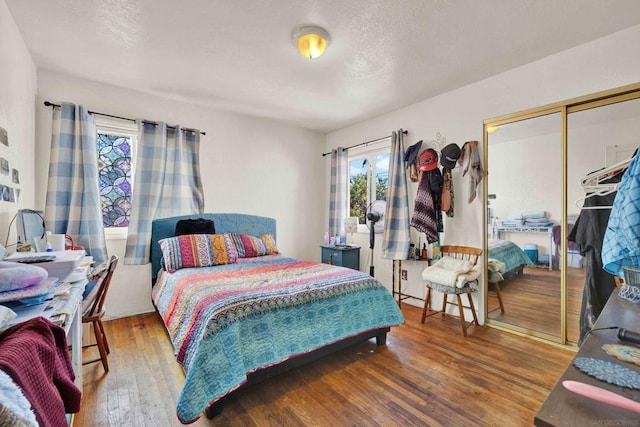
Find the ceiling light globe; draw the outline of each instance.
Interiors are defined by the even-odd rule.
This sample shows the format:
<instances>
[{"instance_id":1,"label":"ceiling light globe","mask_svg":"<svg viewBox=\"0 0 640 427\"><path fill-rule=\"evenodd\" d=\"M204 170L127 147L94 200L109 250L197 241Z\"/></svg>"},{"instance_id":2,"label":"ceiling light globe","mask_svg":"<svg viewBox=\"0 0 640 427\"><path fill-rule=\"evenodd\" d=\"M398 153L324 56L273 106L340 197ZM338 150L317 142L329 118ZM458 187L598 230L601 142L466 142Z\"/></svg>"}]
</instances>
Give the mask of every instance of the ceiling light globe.
<instances>
[{"instance_id":1,"label":"ceiling light globe","mask_svg":"<svg viewBox=\"0 0 640 427\"><path fill-rule=\"evenodd\" d=\"M322 55L327 47L329 40L329 35L325 30L319 27L312 26L310 27L303 27L293 34L293 40L294 44L301 55L306 58L314 59Z\"/></svg>"}]
</instances>

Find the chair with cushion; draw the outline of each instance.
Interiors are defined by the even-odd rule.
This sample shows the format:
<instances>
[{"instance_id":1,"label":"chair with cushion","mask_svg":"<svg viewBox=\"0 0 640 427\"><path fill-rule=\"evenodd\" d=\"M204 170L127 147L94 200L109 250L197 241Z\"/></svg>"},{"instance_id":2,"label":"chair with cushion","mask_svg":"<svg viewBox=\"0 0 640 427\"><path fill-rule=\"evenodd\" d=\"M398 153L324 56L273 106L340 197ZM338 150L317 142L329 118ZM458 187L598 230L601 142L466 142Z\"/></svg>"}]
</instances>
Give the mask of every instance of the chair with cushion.
<instances>
[{"instance_id":1,"label":"chair with cushion","mask_svg":"<svg viewBox=\"0 0 640 427\"><path fill-rule=\"evenodd\" d=\"M479 325L473 301L470 294L476 291L479 272L477 265L478 260L483 251L481 248L445 245L441 247L442 259L425 269L422 276L426 284L427 292L421 320L423 324L426 318L436 314L449 315L446 311L447 305L457 305L463 334L466 338L468 325L464 317L464 308L470 309L474 320L468 324ZM443 293L442 310L432 310L430 299L432 289ZM467 294L468 306L462 304L461 294ZM449 301L449 295L456 295L456 302Z\"/></svg>"},{"instance_id":2,"label":"chair with cushion","mask_svg":"<svg viewBox=\"0 0 640 427\"><path fill-rule=\"evenodd\" d=\"M102 319L105 313L105 309L104 304L113 273L118 263L118 257L114 255L111 258L106 268L99 274L95 284L83 300L83 308L82 323L91 323L94 331L96 343L84 346L83 348L97 346L98 348L100 357L95 359L83 362L83 365L96 362L101 361L106 374L109 371L107 357L110 352L107 339L103 328Z\"/></svg>"}]
</instances>

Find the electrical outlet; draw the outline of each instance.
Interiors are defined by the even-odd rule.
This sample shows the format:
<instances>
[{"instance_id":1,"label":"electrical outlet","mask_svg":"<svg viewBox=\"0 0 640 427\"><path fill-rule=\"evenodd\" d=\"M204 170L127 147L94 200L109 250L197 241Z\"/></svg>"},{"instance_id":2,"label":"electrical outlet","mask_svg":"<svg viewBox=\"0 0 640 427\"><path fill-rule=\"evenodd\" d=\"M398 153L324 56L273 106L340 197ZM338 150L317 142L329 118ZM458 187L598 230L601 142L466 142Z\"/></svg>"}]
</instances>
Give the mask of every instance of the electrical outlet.
<instances>
[{"instance_id":1,"label":"electrical outlet","mask_svg":"<svg viewBox=\"0 0 640 427\"><path fill-rule=\"evenodd\" d=\"M401 270L401 279L403 280L407 280L408 276L407 275L407 270L403 270L405 269Z\"/></svg>"}]
</instances>

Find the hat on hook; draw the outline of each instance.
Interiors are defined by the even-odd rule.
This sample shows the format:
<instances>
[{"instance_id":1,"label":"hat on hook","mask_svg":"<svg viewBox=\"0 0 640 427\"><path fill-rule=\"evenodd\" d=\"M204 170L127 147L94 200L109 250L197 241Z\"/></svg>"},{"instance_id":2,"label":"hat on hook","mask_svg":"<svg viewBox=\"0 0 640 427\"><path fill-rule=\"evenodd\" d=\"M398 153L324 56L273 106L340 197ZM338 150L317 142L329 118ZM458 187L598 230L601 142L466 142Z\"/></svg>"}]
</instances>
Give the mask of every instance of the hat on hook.
<instances>
[{"instance_id":1,"label":"hat on hook","mask_svg":"<svg viewBox=\"0 0 640 427\"><path fill-rule=\"evenodd\" d=\"M454 143L450 143L441 150L441 154L440 163L444 169L451 170L455 167L458 159L460 157L461 151L458 145Z\"/></svg>"},{"instance_id":2,"label":"hat on hook","mask_svg":"<svg viewBox=\"0 0 640 427\"><path fill-rule=\"evenodd\" d=\"M405 154L404 159L407 164L410 165L416 161L419 152L423 141L421 140L416 143L408 148Z\"/></svg>"},{"instance_id":3,"label":"hat on hook","mask_svg":"<svg viewBox=\"0 0 640 427\"><path fill-rule=\"evenodd\" d=\"M429 148L419 155L418 166L419 171L430 171L436 169L438 165L438 156L436 151Z\"/></svg>"}]
</instances>

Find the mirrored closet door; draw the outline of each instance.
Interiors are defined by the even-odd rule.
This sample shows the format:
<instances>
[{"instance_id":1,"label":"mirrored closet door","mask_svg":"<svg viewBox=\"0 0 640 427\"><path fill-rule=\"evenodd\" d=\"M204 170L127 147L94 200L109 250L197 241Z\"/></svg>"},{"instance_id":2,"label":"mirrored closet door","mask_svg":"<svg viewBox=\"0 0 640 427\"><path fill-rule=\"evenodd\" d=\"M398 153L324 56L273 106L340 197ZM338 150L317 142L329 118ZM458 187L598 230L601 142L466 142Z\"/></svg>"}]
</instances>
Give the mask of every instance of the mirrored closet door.
<instances>
[{"instance_id":1,"label":"mirrored closet door","mask_svg":"<svg viewBox=\"0 0 640 427\"><path fill-rule=\"evenodd\" d=\"M562 120L560 112L544 111L532 117L517 117L488 129L487 176L488 195L487 216L489 268L496 270L490 278L488 306L488 318L497 323L501 323L520 331L559 340L561 333L561 267L556 256L557 248L553 236L556 226L562 223L562 184L563 168L561 124Z\"/></svg>"},{"instance_id":2,"label":"mirrored closet door","mask_svg":"<svg viewBox=\"0 0 640 427\"><path fill-rule=\"evenodd\" d=\"M640 83L484 121L487 176L485 181L486 225L486 244L485 317L488 324L568 345L578 345L597 317L616 285L616 279L602 269L601 252L604 235L617 187L640 143Z\"/></svg>"},{"instance_id":3,"label":"mirrored closet door","mask_svg":"<svg viewBox=\"0 0 640 427\"><path fill-rule=\"evenodd\" d=\"M595 321L615 286L614 277L602 270L601 248L607 223L618 185L635 151L640 145L640 99L630 99L629 94L579 105L568 109L567 124L567 229L576 231L568 235L567 246L567 340L571 343L578 343ZM584 318L582 328L579 321L572 321L582 313ZM594 179L596 174L602 174L605 178Z\"/></svg>"}]
</instances>

